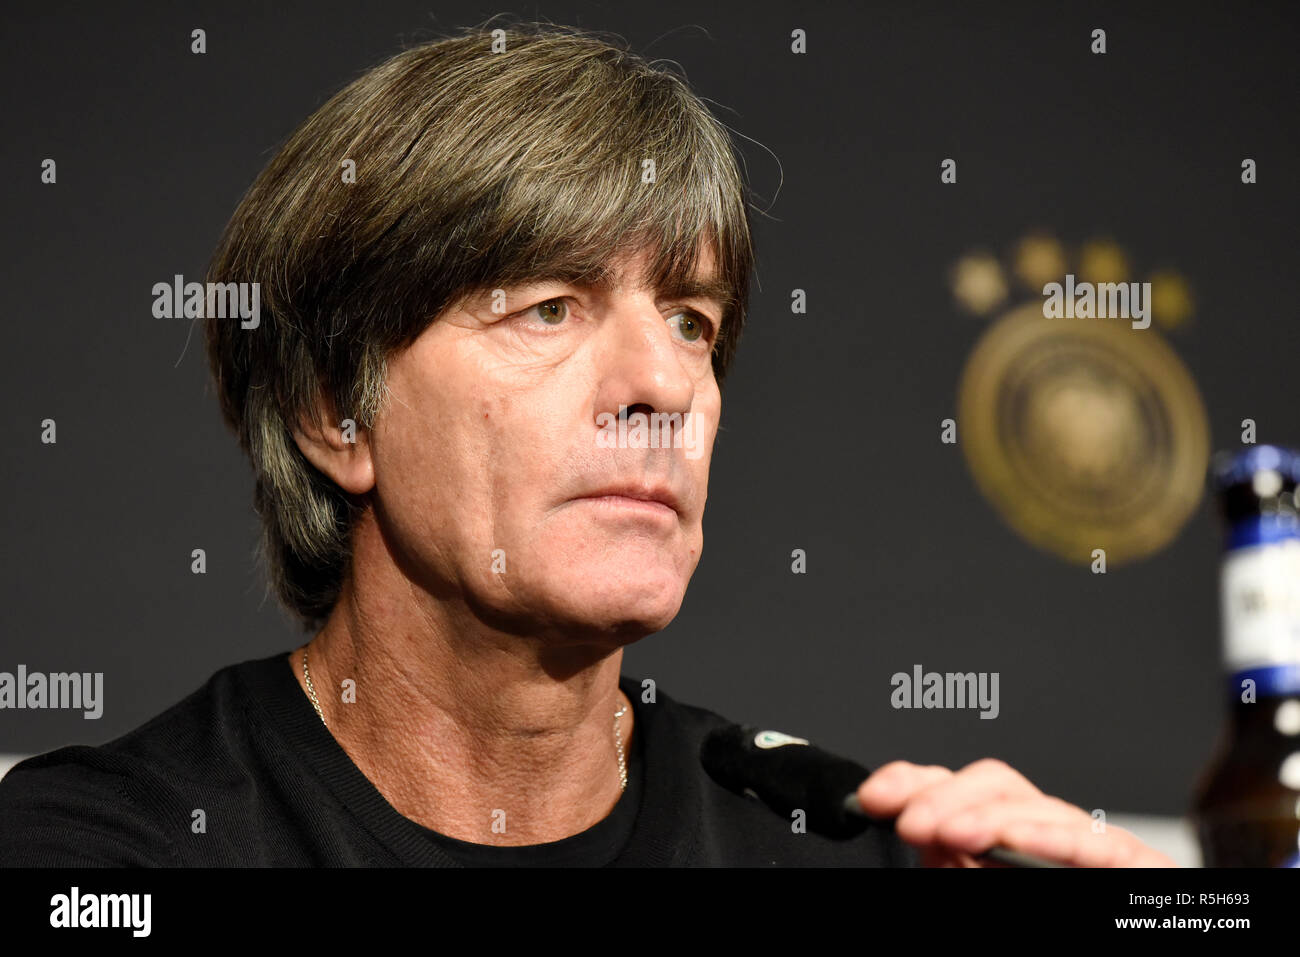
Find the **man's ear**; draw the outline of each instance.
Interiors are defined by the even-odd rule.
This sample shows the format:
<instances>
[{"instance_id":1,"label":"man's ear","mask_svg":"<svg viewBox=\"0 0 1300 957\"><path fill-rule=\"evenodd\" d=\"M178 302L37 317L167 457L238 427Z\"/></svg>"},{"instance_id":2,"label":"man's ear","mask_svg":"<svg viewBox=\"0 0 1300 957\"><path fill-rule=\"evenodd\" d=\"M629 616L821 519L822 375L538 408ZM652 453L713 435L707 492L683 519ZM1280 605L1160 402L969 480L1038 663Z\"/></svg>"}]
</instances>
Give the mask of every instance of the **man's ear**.
<instances>
[{"instance_id":1,"label":"man's ear","mask_svg":"<svg viewBox=\"0 0 1300 957\"><path fill-rule=\"evenodd\" d=\"M374 487L374 469L370 450L368 430L354 419L338 417L329 398L322 394L318 400L315 409L303 415L293 433L294 439L301 452L317 469L330 478L343 490L354 495L363 495Z\"/></svg>"}]
</instances>

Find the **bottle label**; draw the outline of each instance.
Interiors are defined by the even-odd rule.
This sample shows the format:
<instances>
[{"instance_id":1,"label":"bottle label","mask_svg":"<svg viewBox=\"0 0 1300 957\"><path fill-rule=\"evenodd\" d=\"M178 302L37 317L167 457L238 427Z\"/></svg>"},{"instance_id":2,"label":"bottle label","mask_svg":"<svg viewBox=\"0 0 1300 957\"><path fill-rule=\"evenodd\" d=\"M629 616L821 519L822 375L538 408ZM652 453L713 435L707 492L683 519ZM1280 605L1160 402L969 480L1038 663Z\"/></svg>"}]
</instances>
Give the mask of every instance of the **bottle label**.
<instances>
[{"instance_id":1,"label":"bottle label","mask_svg":"<svg viewBox=\"0 0 1300 957\"><path fill-rule=\"evenodd\" d=\"M1300 670L1300 538L1287 538L1280 541L1230 550L1224 557L1221 582L1221 603L1225 664L1230 674L1280 669L1282 673L1293 674Z\"/></svg>"}]
</instances>

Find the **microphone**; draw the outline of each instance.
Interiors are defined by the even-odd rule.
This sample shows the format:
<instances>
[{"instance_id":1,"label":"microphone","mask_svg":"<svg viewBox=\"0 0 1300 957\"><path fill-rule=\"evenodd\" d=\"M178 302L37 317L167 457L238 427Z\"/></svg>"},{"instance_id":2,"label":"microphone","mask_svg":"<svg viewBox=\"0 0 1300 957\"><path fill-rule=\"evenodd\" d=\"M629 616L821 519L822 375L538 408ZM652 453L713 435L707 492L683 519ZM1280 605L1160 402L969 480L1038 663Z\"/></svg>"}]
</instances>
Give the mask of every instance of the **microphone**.
<instances>
[{"instance_id":1,"label":"microphone","mask_svg":"<svg viewBox=\"0 0 1300 957\"><path fill-rule=\"evenodd\" d=\"M700 763L712 779L730 792L756 798L787 820L795 809L803 809L809 830L835 840L851 839L872 826L894 829L894 820L870 817L862 808L855 792L871 772L859 764L811 745L807 740L773 731L728 723L706 734L700 749ZM993 847L975 858L1014 867L1062 867L1058 863L1001 847Z\"/></svg>"}]
</instances>

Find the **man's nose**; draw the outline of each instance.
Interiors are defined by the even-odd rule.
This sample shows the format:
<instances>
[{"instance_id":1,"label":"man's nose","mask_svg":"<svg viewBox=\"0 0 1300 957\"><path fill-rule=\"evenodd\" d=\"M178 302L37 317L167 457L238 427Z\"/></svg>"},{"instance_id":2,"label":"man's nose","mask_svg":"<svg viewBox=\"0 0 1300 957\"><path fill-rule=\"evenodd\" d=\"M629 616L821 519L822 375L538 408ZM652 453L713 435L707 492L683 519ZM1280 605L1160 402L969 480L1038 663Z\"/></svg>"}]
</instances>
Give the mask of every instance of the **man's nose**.
<instances>
[{"instance_id":1,"label":"man's nose","mask_svg":"<svg viewBox=\"0 0 1300 957\"><path fill-rule=\"evenodd\" d=\"M625 410L645 411L686 414L690 411L695 392L695 379L680 345L675 342L667 321L653 304L626 303L609 315L602 331L606 334L599 353L601 369L595 414L608 412L618 416Z\"/></svg>"}]
</instances>

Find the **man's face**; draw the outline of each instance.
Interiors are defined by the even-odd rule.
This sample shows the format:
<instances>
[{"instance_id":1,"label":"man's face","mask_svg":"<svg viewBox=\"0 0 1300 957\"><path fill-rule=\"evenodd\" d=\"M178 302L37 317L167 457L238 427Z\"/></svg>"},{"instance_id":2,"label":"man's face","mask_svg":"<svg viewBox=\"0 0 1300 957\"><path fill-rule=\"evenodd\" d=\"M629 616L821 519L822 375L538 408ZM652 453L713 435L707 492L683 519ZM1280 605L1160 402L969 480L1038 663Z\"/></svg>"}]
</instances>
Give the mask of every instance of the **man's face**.
<instances>
[{"instance_id":1,"label":"man's face","mask_svg":"<svg viewBox=\"0 0 1300 957\"><path fill-rule=\"evenodd\" d=\"M664 628L676 614L700 556L709 464L722 402L710 355L724 309L717 299L670 294L641 285L647 252L610 263L616 279L609 288L548 282L505 288L445 312L406 350L389 359L388 398L371 438L377 522L407 576L438 598L463 598L477 614L500 628L581 640L631 640ZM656 448L643 441L653 431L618 430L620 412L630 426L660 414ZM698 278L713 279L713 253L706 252L699 263Z\"/></svg>"}]
</instances>

